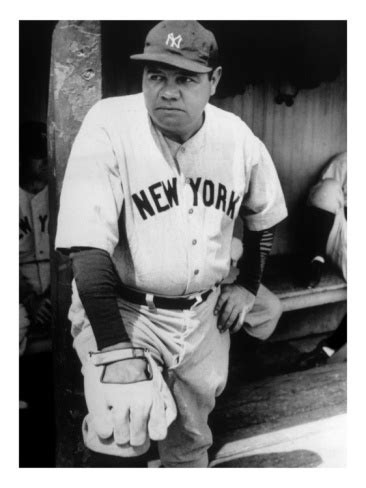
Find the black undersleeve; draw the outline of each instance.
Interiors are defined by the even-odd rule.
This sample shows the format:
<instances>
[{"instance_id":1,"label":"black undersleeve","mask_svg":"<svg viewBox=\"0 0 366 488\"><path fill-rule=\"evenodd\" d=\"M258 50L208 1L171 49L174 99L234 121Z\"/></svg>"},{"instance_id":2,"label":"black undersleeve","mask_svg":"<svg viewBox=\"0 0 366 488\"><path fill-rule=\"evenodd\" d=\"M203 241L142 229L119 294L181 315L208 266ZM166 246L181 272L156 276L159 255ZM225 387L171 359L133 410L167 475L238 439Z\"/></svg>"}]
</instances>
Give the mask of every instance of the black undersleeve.
<instances>
[{"instance_id":1,"label":"black undersleeve","mask_svg":"<svg viewBox=\"0 0 366 488\"><path fill-rule=\"evenodd\" d=\"M257 295L266 261L272 247L274 235L274 227L261 231L252 231L246 228L244 229L243 244L244 249L242 257L238 264L239 274L237 279L237 283L243 286L253 294Z\"/></svg>"},{"instance_id":2,"label":"black undersleeve","mask_svg":"<svg viewBox=\"0 0 366 488\"><path fill-rule=\"evenodd\" d=\"M117 288L120 282L109 254L105 251L99 249L90 248L74 250L71 255L74 275L79 295L84 308L93 330L99 350L116 344L120 342L128 342L129 338L125 329L119 310L117 302Z\"/></svg>"},{"instance_id":3,"label":"black undersleeve","mask_svg":"<svg viewBox=\"0 0 366 488\"><path fill-rule=\"evenodd\" d=\"M335 220L335 214L325 210L311 206L307 206L305 210L304 229L307 246L307 250L310 258L317 256L325 257L328 239Z\"/></svg>"}]
</instances>

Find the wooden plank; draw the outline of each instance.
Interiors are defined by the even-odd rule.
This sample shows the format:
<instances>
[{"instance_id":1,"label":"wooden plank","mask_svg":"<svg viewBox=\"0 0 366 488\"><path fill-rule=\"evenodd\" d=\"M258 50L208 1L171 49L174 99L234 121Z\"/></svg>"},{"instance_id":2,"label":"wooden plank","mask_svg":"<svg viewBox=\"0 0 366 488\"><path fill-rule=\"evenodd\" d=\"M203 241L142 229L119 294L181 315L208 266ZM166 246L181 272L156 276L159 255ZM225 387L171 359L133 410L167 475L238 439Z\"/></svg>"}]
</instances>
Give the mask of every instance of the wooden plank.
<instances>
[{"instance_id":1,"label":"wooden plank","mask_svg":"<svg viewBox=\"0 0 366 488\"><path fill-rule=\"evenodd\" d=\"M242 384L230 383L222 396L218 399L216 408L210 417L210 424L213 431L214 443L209 453L211 467L340 467L345 464L346 406L346 364L338 364L266 379ZM160 467L160 462L155 454L149 461L149 467Z\"/></svg>"},{"instance_id":2,"label":"wooden plank","mask_svg":"<svg viewBox=\"0 0 366 488\"><path fill-rule=\"evenodd\" d=\"M347 290L343 287L340 289L329 290L318 293L307 294L303 294L299 296L282 298L281 299L283 306L283 312L285 312L313 307L325 304L326 303L336 303L347 300Z\"/></svg>"},{"instance_id":3,"label":"wooden plank","mask_svg":"<svg viewBox=\"0 0 366 488\"><path fill-rule=\"evenodd\" d=\"M246 383L241 386L236 383L234 388L230 386L218 400L217 405L210 418L210 422L215 440L215 444L211 453L212 459L225 443L248 438L258 435L345 413L346 409L346 363L339 363L316 368L303 372L297 372L253 382Z\"/></svg>"},{"instance_id":4,"label":"wooden plank","mask_svg":"<svg viewBox=\"0 0 366 488\"><path fill-rule=\"evenodd\" d=\"M283 468L306 467L346 467L346 414L336 416L287 428L241 440L226 443L218 452L209 466L222 468L243 467L248 468L279 467Z\"/></svg>"},{"instance_id":5,"label":"wooden plank","mask_svg":"<svg viewBox=\"0 0 366 488\"><path fill-rule=\"evenodd\" d=\"M75 404L76 400L74 393L76 380L80 380L80 367L71 346L70 325L67 319L71 290L71 269L69 261L54 251L54 245L60 192L68 158L74 138L88 109L100 99L102 94L101 77L101 46L100 23L92 21L62 21L57 24L53 33L49 91L48 121L50 209L51 262L53 317L53 341L54 351L56 423L57 429L57 466L75 466L80 439L81 425L77 414L78 408Z\"/></svg>"}]
</instances>

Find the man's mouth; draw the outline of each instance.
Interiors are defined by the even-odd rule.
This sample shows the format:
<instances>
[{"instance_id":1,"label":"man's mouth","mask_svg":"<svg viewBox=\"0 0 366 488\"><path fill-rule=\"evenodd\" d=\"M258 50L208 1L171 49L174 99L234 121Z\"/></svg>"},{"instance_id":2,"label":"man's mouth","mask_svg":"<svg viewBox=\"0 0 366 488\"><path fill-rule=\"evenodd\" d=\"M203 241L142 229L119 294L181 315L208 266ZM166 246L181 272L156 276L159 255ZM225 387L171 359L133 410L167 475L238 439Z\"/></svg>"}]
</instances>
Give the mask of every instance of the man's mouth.
<instances>
[{"instance_id":1,"label":"man's mouth","mask_svg":"<svg viewBox=\"0 0 366 488\"><path fill-rule=\"evenodd\" d=\"M183 110L177 107L161 106L162 107L157 107L156 110L169 111L178 111L183 112Z\"/></svg>"}]
</instances>

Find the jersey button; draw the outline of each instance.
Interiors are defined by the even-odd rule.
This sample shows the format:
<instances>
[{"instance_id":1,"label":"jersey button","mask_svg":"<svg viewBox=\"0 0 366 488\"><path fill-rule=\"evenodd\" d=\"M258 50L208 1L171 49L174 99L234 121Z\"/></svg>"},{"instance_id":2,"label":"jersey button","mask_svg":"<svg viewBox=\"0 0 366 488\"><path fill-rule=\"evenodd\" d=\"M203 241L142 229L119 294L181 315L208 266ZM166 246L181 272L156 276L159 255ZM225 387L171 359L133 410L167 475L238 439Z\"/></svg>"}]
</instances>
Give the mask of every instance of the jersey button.
<instances>
[{"instance_id":1,"label":"jersey button","mask_svg":"<svg viewBox=\"0 0 366 488\"><path fill-rule=\"evenodd\" d=\"M180 150L183 154L184 153L186 149L184 148L186 147L181 146Z\"/></svg>"},{"instance_id":2,"label":"jersey button","mask_svg":"<svg viewBox=\"0 0 366 488\"><path fill-rule=\"evenodd\" d=\"M192 214L193 213L193 209L191 209L193 208L189 209L189 214Z\"/></svg>"},{"instance_id":3,"label":"jersey button","mask_svg":"<svg viewBox=\"0 0 366 488\"><path fill-rule=\"evenodd\" d=\"M199 271L197 268L194 272L195 275L198 275Z\"/></svg>"},{"instance_id":4,"label":"jersey button","mask_svg":"<svg viewBox=\"0 0 366 488\"><path fill-rule=\"evenodd\" d=\"M197 240L195 238L192 242L192 245L196 245L197 244Z\"/></svg>"},{"instance_id":5,"label":"jersey button","mask_svg":"<svg viewBox=\"0 0 366 488\"><path fill-rule=\"evenodd\" d=\"M188 177L186 178L185 179L186 184L190 184L191 179Z\"/></svg>"}]
</instances>

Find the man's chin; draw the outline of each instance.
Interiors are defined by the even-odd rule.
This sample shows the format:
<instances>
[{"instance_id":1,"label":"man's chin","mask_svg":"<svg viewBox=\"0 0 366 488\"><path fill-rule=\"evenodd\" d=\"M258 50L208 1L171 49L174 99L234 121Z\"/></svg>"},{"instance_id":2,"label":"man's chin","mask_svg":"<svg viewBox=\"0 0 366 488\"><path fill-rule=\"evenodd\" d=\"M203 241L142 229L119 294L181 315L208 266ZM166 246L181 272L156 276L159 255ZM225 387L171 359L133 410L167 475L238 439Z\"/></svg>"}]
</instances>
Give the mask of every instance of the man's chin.
<instances>
[{"instance_id":1,"label":"man's chin","mask_svg":"<svg viewBox=\"0 0 366 488\"><path fill-rule=\"evenodd\" d=\"M154 118L153 121L158 128L164 133L172 133L177 135L181 134L185 132L184 126L176 120L176 117L171 116L173 117L164 117L164 119L158 118L160 119Z\"/></svg>"},{"instance_id":2,"label":"man's chin","mask_svg":"<svg viewBox=\"0 0 366 488\"><path fill-rule=\"evenodd\" d=\"M156 120L158 125L164 127L168 127L173 125L173 126L178 128L184 126L183 122L185 117L185 115L183 111L173 110L165 110L167 111L160 110L155 116L155 120Z\"/></svg>"}]
</instances>

